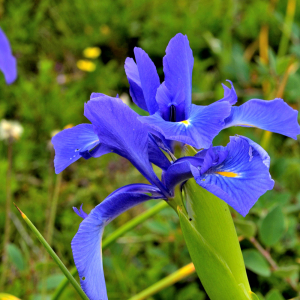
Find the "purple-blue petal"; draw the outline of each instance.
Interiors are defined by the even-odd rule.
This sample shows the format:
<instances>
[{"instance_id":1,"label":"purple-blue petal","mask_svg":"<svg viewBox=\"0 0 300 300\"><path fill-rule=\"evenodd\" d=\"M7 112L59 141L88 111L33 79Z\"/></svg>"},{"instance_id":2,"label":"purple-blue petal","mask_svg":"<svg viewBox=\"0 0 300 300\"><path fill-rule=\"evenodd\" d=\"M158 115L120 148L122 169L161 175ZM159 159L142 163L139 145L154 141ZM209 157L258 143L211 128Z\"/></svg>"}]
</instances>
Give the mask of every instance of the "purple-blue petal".
<instances>
[{"instance_id":1,"label":"purple-blue petal","mask_svg":"<svg viewBox=\"0 0 300 300\"><path fill-rule=\"evenodd\" d=\"M188 124L184 124L183 122L169 122L164 120L159 113L149 116L139 117L140 120L164 136L166 139L173 140L188 144L196 148L209 148L214 138L224 126L224 120L230 113L231 105L226 101L222 102L216 102L208 106L200 106L192 105L192 107L189 119L187 120Z\"/></svg>"},{"instance_id":2,"label":"purple-blue petal","mask_svg":"<svg viewBox=\"0 0 300 300\"><path fill-rule=\"evenodd\" d=\"M155 65L149 57L147 53L143 50L141 48L135 47L134 52L136 60L141 86L146 105L147 105L147 110L150 114L154 114L158 109L158 105L155 99L158 87L160 86L160 82Z\"/></svg>"},{"instance_id":3,"label":"purple-blue petal","mask_svg":"<svg viewBox=\"0 0 300 300\"><path fill-rule=\"evenodd\" d=\"M252 99L238 107L232 107L231 113L229 117L225 120L225 128L233 126L255 127L288 136L294 139L297 139L297 137L300 133L300 127L297 120L298 112L292 108L285 102L281 99L276 99L268 101L256 99Z\"/></svg>"},{"instance_id":4,"label":"purple-blue petal","mask_svg":"<svg viewBox=\"0 0 300 300\"><path fill-rule=\"evenodd\" d=\"M83 204L81 204L80 209L79 211L76 207L73 207L73 211L80 217L83 219L85 219L88 215L88 214L84 212L82 208Z\"/></svg>"},{"instance_id":5,"label":"purple-blue petal","mask_svg":"<svg viewBox=\"0 0 300 300\"><path fill-rule=\"evenodd\" d=\"M166 172L163 172L163 174L162 178L163 182L169 190L173 193L175 186L184 182L189 179L193 177L193 174L191 170L192 169L196 166L195 168L200 168L203 162L203 159L195 157L184 157L180 158L176 161L168 168Z\"/></svg>"},{"instance_id":6,"label":"purple-blue petal","mask_svg":"<svg viewBox=\"0 0 300 300\"><path fill-rule=\"evenodd\" d=\"M13 83L16 80L17 76L17 63L15 58L12 54L12 52L9 41L1 28L0 29L0 69L3 73L5 77L6 83L9 84Z\"/></svg>"},{"instance_id":7,"label":"purple-blue petal","mask_svg":"<svg viewBox=\"0 0 300 300\"><path fill-rule=\"evenodd\" d=\"M54 147L55 151L55 156L54 163L56 175L62 171L71 164L76 161L83 155L80 154L95 148L99 143L99 138L94 132L92 124L81 124L71 128L65 129L57 134L52 138L52 143ZM108 149L102 149L101 155L108 153Z\"/></svg>"},{"instance_id":8,"label":"purple-blue petal","mask_svg":"<svg viewBox=\"0 0 300 300\"><path fill-rule=\"evenodd\" d=\"M150 134L149 135L149 144L148 153L150 162L158 166L159 167L163 170L167 170L171 163L170 162L160 149L154 137Z\"/></svg>"},{"instance_id":9,"label":"purple-blue petal","mask_svg":"<svg viewBox=\"0 0 300 300\"><path fill-rule=\"evenodd\" d=\"M171 39L166 49L166 54L163 59L163 66L165 77L165 84L171 95L171 100L175 99L180 92L180 88L183 90L184 100L184 110L185 118L189 117L191 106L192 80L192 73L194 61L192 50L191 50L187 36L179 33Z\"/></svg>"},{"instance_id":10,"label":"purple-blue petal","mask_svg":"<svg viewBox=\"0 0 300 300\"><path fill-rule=\"evenodd\" d=\"M230 83L231 87L232 88L229 88L225 85L222 82L222 84L224 91L224 97L221 99L217 101L219 102L223 101L227 101L232 105L234 105L237 101L238 100L237 95L235 91L234 87L231 81L229 80L225 80Z\"/></svg>"},{"instance_id":11,"label":"purple-blue petal","mask_svg":"<svg viewBox=\"0 0 300 300\"><path fill-rule=\"evenodd\" d=\"M140 79L139 74L138 68L135 62L132 58L126 58L125 63L125 70L129 84L130 88L129 92L132 99L134 103L142 109L146 111L148 111L147 104L146 104L144 96Z\"/></svg>"},{"instance_id":12,"label":"purple-blue petal","mask_svg":"<svg viewBox=\"0 0 300 300\"><path fill-rule=\"evenodd\" d=\"M116 217L127 210L141 203L151 199L156 199L163 198L163 196L157 188L153 186L144 184L134 184L119 189L106 198L103 202L96 206L90 213L81 223L78 231L74 237L71 244L75 264L79 274L81 287L90 300L108 300L103 269L102 254L102 237L105 226Z\"/></svg>"},{"instance_id":13,"label":"purple-blue petal","mask_svg":"<svg viewBox=\"0 0 300 300\"><path fill-rule=\"evenodd\" d=\"M92 122L95 133L97 133L99 140L110 150L128 159L151 183L164 188L155 174L149 161L148 152L148 148L149 144L148 139L148 129L137 119L138 114L131 109L119 99L107 96L103 96L100 101L94 101L92 100L85 104L84 115Z\"/></svg>"},{"instance_id":14,"label":"purple-blue petal","mask_svg":"<svg viewBox=\"0 0 300 300\"><path fill-rule=\"evenodd\" d=\"M258 145L254 147L254 142L249 144L248 140L241 137L231 137L230 143L225 147L228 152L228 156L221 164L213 166L203 174L193 173L198 184L224 201L231 206L242 215L245 216L261 195L273 188L274 183L269 173L269 169L266 164L265 159L262 158L261 151L256 151Z\"/></svg>"}]
</instances>

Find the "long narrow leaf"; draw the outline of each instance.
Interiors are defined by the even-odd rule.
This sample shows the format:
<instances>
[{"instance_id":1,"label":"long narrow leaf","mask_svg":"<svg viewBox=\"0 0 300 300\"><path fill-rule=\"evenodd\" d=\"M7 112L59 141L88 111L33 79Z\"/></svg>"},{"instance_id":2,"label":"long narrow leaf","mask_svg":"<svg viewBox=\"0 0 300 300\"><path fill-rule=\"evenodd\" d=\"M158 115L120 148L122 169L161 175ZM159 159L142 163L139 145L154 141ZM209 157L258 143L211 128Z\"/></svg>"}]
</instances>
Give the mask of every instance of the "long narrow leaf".
<instances>
[{"instance_id":1,"label":"long narrow leaf","mask_svg":"<svg viewBox=\"0 0 300 300\"><path fill-rule=\"evenodd\" d=\"M38 230L23 212L15 205L16 207L19 211L22 217L32 231L45 248L46 250L56 263L67 278L73 286L82 299L87 300L89 300L85 293L83 291L78 283L70 273L63 263L50 246Z\"/></svg>"}]
</instances>

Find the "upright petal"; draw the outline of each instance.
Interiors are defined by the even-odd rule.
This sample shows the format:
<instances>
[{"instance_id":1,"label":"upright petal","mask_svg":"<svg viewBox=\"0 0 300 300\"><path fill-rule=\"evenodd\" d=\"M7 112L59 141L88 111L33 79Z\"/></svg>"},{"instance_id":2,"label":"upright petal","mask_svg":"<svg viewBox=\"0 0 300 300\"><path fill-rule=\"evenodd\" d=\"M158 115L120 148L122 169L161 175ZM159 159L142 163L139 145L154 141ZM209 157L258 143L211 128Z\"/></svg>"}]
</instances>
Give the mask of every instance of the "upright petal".
<instances>
[{"instance_id":1,"label":"upright petal","mask_svg":"<svg viewBox=\"0 0 300 300\"><path fill-rule=\"evenodd\" d=\"M161 187L162 191L164 188L155 174L149 161L148 152L148 129L137 119L138 115L119 99L106 96L104 96L97 101L92 100L85 104L85 110L84 115L92 122L94 129L102 143L106 145L110 150L128 159L151 183Z\"/></svg>"},{"instance_id":2,"label":"upright petal","mask_svg":"<svg viewBox=\"0 0 300 300\"><path fill-rule=\"evenodd\" d=\"M9 84L13 83L16 80L17 76L17 63L15 58L12 54L12 52L9 41L5 35L1 28L0 29L0 69L3 73L5 77L6 83Z\"/></svg>"},{"instance_id":3,"label":"upright petal","mask_svg":"<svg viewBox=\"0 0 300 300\"><path fill-rule=\"evenodd\" d=\"M224 120L230 113L231 105L226 101L222 102L216 102L208 106L200 106L192 105L190 116L188 119L181 122L167 122L161 117L159 113L149 116L139 117L140 120L155 130L163 135L166 139L173 140L188 144L199 149L202 148L209 148L214 138L224 126Z\"/></svg>"},{"instance_id":4,"label":"upright petal","mask_svg":"<svg viewBox=\"0 0 300 300\"><path fill-rule=\"evenodd\" d=\"M229 88L225 85L222 82L222 85L224 89L224 97L221 99L217 101L219 102L223 101L227 101L232 105L234 105L237 101L237 95L235 91L234 87L231 81L229 80L225 80L230 83L231 87L232 88Z\"/></svg>"},{"instance_id":5,"label":"upright petal","mask_svg":"<svg viewBox=\"0 0 300 300\"><path fill-rule=\"evenodd\" d=\"M90 300L108 300L107 296L102 259L102 236L105 226L111 221L123 212L147 200L163 198L163 196L156 187L150 185L140 184L133 184L119 189L109 196L101 203L92 210L88 216L83 215L85 218L81 223L78 231L72 241L71 246L76 267L78 271L82 288Z\"/></svg>"},{"instance_id":6,"label":"upright petal","mask_svg":"<svg viewBox=\"0 0 300 300\"><path fill-rule=\"evenodd\" d=\"M186 119L185 108L185 99L186 97L184 89L182 88L182 84L178 86L177 93L178 94L172 95L170 93L165 84L165 82L163 82L157 90L156 99L159 109L159 113L165 121L178 122Z\"/></svg>"},{"instance_id":7,"label":"upright petal","mask_svg":"<svg viewBox=\"0 0 300 300\"><path fill-rule=\"evenodd\" d=\"M261 154L260 146L253 142L250 144L247 139L240 137L231 137L230 142L225 148L228 152L228 156L221 164L210 167L203 175L200 171L191 170L198 184L223 200L241 214L245 216L261 195L273 188L274 183L269 173L269 168L266 164L265 160Z\"/></svg>"},{"instance_id":8,"label":"upright petal","mask_svg":"<svg viewBox=\"0 0 300 300\"><path fill-rule=\"evenodd\" d=\"M255 127L288 136L294 139L297 139L297 135L300 134L300 127L297 120L298 112L290 107L290 106L281 99L276 99L268 101L261 100L257 99L252 99L238 107L232 107L231 113L229 117L225 120L225 128L233 126Z\"/></svg>"},{"instance_id":9,"label":"upright petal","mask_svg":"<svg viewBox=\"0 0 300 300\"><path fill-rule=\"evenodd\" d=\"M154 114L158 109L158 105L155 99L158 87L160 86L160 82L155 65L154 64L145 51L140 48L135 47L134 51L141 85L146 105L147 105L147 109L150 114Z\"/></svg>"},{"instance_id":10,"label":"upright petal","mask_svg":"<svg viewBox=\"0 0 300 300\"><path fill-rule=\"evenodd\" d=\"M103 146L99 149L99 138L94 132L92 124L81 124L72 128L63 130L57 134L52 138L52 142L55 150L55 156L54 163L56 175L62 171L71 164L79 159L80 157L85 156L86 151L88 151L98 146L97 150L97 156L100 156L109 152L109 150Z\"/></svg>"},{"instance_id":11,"label":"upright petal","mask_svg":"<svg viewBox=\"0 0 300 300\"><path fill-rule=\"evenodd\" d=\"M165 77L165 84L170 93L173 101L179 92L179 89L183 89L185 107L184 111L185 115L185 118L188 118L190 113L191 105L192 79L192 73L194 61L192 50L191 50L187 36L180 33L171 39L166 49L166 54L163 60L163 66Z\"/></svg>"},{"instance_id":12,"label":"upright petal","mask_svg":"<svg viewBox=\"0 0 300 300\"><path fill-rule=\"evenodd\" d=\"M132 58L126 58L125 63L125 70L128 80L130 87L130 95L135 104L145 111L148 111L147 104L146 104L144 96L140 79L139 74L138 68L136 64Z\"/></svg>"}]
</instances>

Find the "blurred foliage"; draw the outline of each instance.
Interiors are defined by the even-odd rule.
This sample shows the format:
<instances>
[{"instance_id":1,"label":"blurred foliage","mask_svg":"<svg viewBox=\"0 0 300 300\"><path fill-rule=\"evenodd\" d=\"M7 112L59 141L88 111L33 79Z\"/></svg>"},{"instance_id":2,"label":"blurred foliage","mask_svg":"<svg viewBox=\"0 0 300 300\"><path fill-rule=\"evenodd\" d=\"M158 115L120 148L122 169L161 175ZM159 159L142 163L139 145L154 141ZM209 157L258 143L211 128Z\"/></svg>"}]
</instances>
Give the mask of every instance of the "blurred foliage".
<instances>
[{"instance_id":1,"label":"blurred foliage","mask_svg":"<svg viewBox=\"0 0 300 300\"><path fill-rule=\"evenodd\" d=\"M24 126L24 135L13 146L13 199L42 232L46 230L56 177L53 170L53 151L50 140L53 131L63 129L66 125L87 122L83 115L83 105L92 91L112 95L128 93L128 84L123 67L126 56L133 56L133 48L138 45L148 52L163 79L162 58L168 42L178 31L187 34L195 57L193 76L193 101L198 104L208 104L222 97L223 91L221 83L228 79L232 80L238 93L240 104L251 98L271 99L282 96L295 110L300 108L300 73L299 69L300 47L300 5L297 1L294 20L291 24L291 35L287 37L285 20L287 1L188 0L135 0L95 1L37 0L31 1L12 0L0 2L1 27L6 32L18 61L19 78L12 86L6 86L2 74L0 80L0 119L16 119ZM290 299L297 296L300 255L299 226L300 210L300 175L299 142L274 134L266 144L271 158L271 173L276 182L274 190L265 193L244 220L233 211L239 234L246 238L241 241L251 287L263 300ZM165 209L147 222L128 233L104 251L104 266L109 299L126 299L191 261L176 217L172 209ZM72 212L72 207L84 203L84 209L88 212L114 190L126 184L146 181L125 159L111 154L99 159L80 160L63 172L52 246L68 267L74 266L70 244L81 220ZM4 292L12 294L23 299L41 300L43 265L48 264L48 274L45 291L50 295L59 282L62 275L54 263L45 259L43 249L31 235L24 235L24 224L18 222L13 210L12 238L9 247L10 271L7 275ZM156 294L150 299L205 299L205 293L195 274ZM0 147L0 231L4 232L5 180L7 165L7 145L3 142ZM231 128L226 130L215 139L215 144L227 144L229 135L243 134L260 143L264 135L259 129ZM152 201L133 209L119 217L106 228L106 235L156 202ZM270 253L278 267L276 271L255 248L250 238L254 238ZM84 59L96 65L93 72L79 71L77 62ZM99 47L102 53L98 58L85 58L83 51L89 47ZM62 299L79 299L71 286L62 294ZM278 49L284 35L287 42L286 52L278 56Z\"/></svg>"}]
</instances>

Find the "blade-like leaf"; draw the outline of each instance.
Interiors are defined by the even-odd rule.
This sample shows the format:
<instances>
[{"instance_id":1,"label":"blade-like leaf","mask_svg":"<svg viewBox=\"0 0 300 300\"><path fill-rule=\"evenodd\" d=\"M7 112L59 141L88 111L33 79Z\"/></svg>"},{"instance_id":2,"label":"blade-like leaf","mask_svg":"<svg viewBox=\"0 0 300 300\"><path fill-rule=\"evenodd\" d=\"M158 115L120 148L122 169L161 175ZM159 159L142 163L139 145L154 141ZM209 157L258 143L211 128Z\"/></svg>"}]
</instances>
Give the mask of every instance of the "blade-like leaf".
<instances>
[{"instance_id":1,"label":"blade-like leaf","mask_svg":"<svg viewBox=\"0 0 300 300\"><path fill-rule=\"evenodd\" d=\"M247 276L242 254L234 225L229 209L228 205L217 197L201 187L192 179L187 182L184 186L184 192L188 215L194 227L224 260L231 271L238 284L242 283L247 291L250 291L250 287Z\"/></svg>"},{"instance_id":2,"label":"blade-like leaf","mask_svg":"<svg viewBox=\"0 0 300 300\"><path fill-rule=\"evenodd\" d=\"M211 300L235 300L251 299L250 294L246 295L243 290L236 281L231 271L226 263L215 250L203 237L196 229L193 225L193 223L183 212L179 207L178 212L182 230L190 255L194 264L198 275L208 295Z\"/></svg>"}]
</instances>

